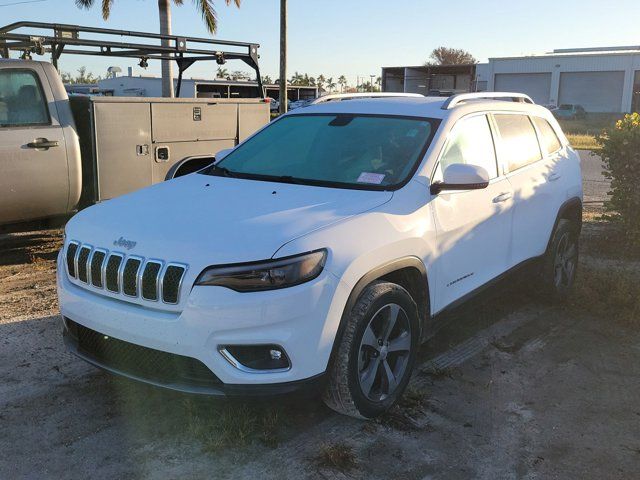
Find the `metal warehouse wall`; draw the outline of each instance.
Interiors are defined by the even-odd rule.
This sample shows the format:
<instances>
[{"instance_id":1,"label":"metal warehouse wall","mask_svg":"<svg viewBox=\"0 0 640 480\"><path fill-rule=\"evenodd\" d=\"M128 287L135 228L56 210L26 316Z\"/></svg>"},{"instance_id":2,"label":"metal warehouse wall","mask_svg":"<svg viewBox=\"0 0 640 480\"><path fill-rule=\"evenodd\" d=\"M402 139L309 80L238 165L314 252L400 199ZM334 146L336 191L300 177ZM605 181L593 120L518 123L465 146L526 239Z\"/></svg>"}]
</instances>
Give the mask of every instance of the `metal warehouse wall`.
<instances>
[{"instance_id":1,"label":"metal warehouse wall","mask_svg":"<svg viewBox=\"0 0 640 480\"><path fill-rule=\"evenodd\" d=\"M500 77L505 74L509 75L531 73L551 75L548 98L548 103L577 103L583 105L587 111L609 111L614 112L631 111L635 71L640 71L640 52L610 53L593 54L551 55L511 58L492 58L484 72L488 81L488 91L502 89L506 83L513 90L526 92L526 88L532 88L533 77ZM544 96L540 91L540 83L534 89L535 95L544 100ZM602 74L586 75L591 72L603 72ZM518 78L522 80L521 84L517 83ZM566 76L565 74L580 74ZM563 85L561 89L561 77Z\"/></svg>"}]
</instances>

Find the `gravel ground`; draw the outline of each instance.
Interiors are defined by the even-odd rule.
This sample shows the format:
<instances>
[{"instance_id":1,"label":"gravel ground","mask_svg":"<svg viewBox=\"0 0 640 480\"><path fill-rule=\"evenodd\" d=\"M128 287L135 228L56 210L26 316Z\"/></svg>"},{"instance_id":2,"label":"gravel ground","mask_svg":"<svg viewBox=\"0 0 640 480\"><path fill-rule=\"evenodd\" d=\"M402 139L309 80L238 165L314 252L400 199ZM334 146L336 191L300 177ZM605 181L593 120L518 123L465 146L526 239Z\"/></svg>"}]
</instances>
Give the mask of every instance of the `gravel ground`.
<instances>
[{"instance_id":1,"label":"gravel ground","mask_svg":"<svg viewBox=\"0 0 640 480\"><path fill-rule=\"evenodd\" d=\"M274 478L539 479L636 479L640 461L640 332L630 324L619 324L586 311L543 305L528 294L525 283L500 285L435 324L433 336L422 350L420 362L403 405L378 421L362 422L334 414L314 398L289 398L246 404L198 398L164 391L113 377L95 369L67 353L62 346L53 275L53 260L60 243L60 231L0 235L0 479L39 478ZM586 192L594 187L594 201L602 201L601 180L592 174L598 170L597 159L583 156ZM330 446L350 459L345 465L332 466L324 454ZM587 248L582 265L608 267ZM588 244L600 228L587 222L583 241ZM589 211L598 212L598 203L592 203Z\"/></svg>"}]
</instances>

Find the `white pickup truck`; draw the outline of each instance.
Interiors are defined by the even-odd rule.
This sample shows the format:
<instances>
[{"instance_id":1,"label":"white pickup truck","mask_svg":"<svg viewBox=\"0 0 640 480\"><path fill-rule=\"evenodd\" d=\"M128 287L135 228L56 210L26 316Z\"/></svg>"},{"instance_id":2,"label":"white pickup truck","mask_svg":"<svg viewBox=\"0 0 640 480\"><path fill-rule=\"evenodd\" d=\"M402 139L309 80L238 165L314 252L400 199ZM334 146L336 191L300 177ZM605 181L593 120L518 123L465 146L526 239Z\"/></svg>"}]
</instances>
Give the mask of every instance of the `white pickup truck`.
<instances>
[{"instance_id":1,"label":"white pickup truck","mask_svg":"<svg viewBox=\"0 0 640 480\"><path fill-rule=\"evenodd\" d=\"M78 39L83 27L54 25L56 33L53 37L27 37L11 33L19 27L43 25L20 23L0 29L0 53L7 57L13 41L18 45L32 45L20 59L0 58L0 225L66 215L91 204L125 194L149 185L199 170L212 162L215 152L232 147L270 121L269 102L262 98L232 98L208 99L68 96L58 72L52 63L30 60L31 53L56 52L62 39L73 46L95 41ZM189 51L185 45L209 40L174 37L176 53L170 53L176 60ZM130 44L105 43L103 49L112 53ZM256 44L245 44L253 53L245 56L257 66ZM162 59L152 53L164 47L149 46L149 58ZM154 38L158 35L138 32L127 32ZM214 59L221 59L219 51L209 56ZM192 50L196 55L203 55L200 50ZM52 53L54 63L58 58Z\"/></svg>"}]
</instances>

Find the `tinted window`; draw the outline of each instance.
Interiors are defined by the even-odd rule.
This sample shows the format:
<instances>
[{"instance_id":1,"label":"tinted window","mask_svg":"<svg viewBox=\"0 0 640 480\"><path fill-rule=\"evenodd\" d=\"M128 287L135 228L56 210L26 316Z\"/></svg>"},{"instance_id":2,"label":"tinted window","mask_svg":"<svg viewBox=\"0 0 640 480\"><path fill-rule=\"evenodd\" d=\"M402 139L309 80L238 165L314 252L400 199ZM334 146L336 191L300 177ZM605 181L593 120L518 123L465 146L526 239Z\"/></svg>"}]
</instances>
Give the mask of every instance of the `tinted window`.
<instances>
[{"instance_id":1,"label":"tinted window","mask_svg":"<svg viewBox=\"0 0 640 480\"><path fill-rule=\"evenodd\" d=\"M495 117L501 139L500 155L504 157L510 171L512 171L542 159L541 151L534 128L528 116L524 115L498 114Z\"/></svg>"},{"instance_id":2,"label":"tinted window","mask_svg":"<svg viewBox=\"0 0 640 480\"><path fill-rule=\"evenodd\" d=\"M492 136L487 117L483 115L461 120L453 129L448 143L442 156L440 162L440 169L442 173L450 164L468 164L480 166L485 168L489 174L489 178L494 178L498 175L495 152Z\"/></svg>"},{"instance_id":3,"label":"tinted window","mask_svg":"<svg viewBox=\"0 0 640 480\"><path fill-rule=\"evenodd\" d=\"M50 123L46 104L39 81L33 71L5 69L0 71L0 127L37 125Z\"/></svg>"},{"instance_id":4,"label":"tinted window","mask_svg":"<svg viewBox=\"0 0 640 480\"><path fill-rule=\"evenodd\" d=\"M549 154L553 153L557 151L562 147L561 143L556 134L554 130L548 122L544 119L538 117L534 117L534 121L537 127L540 134L540 142L543 152Z\"/></svg>"},{"instance_id":5,"label":"tinted window","mask_svg":"<svg viewBox=\"0 0 640 480\"><path fill-rule=\"evenodd\" d=\"M308 115L300 114L286 117L274 122L224 158L218 165L229 170L232 175L266 180L273 179L298 183L356 185L361 188L374 187L380 188L399 184L407 179L419 162L437 124L428 119L365 115ZM206 173L216 174L216 168L211 168Z\"/></svg>"}]
</instances>

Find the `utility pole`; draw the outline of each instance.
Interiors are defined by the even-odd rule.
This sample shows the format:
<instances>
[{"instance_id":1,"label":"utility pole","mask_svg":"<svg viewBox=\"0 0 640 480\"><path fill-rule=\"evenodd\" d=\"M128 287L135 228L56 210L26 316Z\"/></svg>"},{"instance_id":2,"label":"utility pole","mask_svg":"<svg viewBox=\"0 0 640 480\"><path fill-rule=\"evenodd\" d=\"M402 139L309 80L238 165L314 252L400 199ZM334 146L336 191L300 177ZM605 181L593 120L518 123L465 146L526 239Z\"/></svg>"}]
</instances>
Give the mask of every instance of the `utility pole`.
<instances>
[{"instance_id":1,"label":"utility pole","mask_svg":"<svg viewBox=\"0 0 640 480\"><path fill-rule=\"evenodd\" d=\"M279 106L280 113L283 114L287 112L288 101L287 96L287 17L287 0L280 0L280 63Z\"/></svg>"},{"instance_id":2,"label":"utility pole","mask_svg":"<svg viewBox=\"0 0 640 480\"><path fill-rule=\"evenodd\" d=\"M375 75L370 75L370 80L371 78L370 85L370 92L373 92L373 82Z\"/></svg>"}]
</instances>

